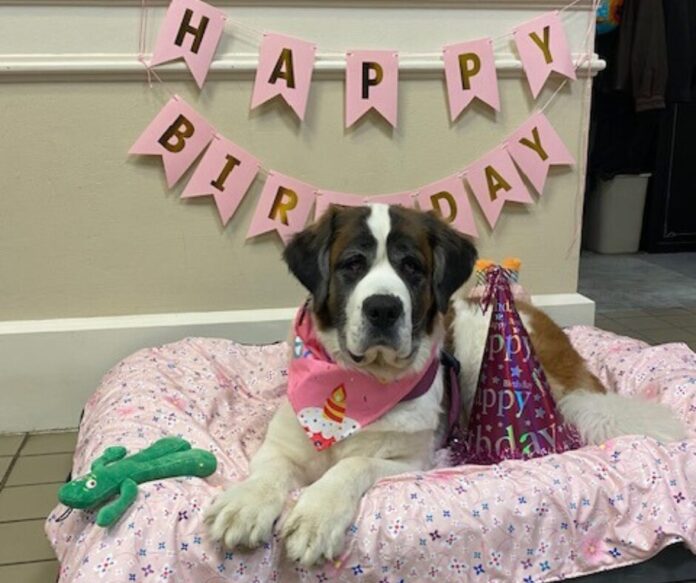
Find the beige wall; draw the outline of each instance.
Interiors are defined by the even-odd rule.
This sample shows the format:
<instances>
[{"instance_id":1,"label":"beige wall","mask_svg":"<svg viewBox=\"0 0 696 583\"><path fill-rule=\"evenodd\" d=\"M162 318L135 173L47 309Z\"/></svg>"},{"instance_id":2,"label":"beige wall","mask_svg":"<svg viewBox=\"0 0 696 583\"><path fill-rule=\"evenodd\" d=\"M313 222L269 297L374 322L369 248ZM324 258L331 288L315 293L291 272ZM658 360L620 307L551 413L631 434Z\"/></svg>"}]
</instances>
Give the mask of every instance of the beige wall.
<instances>
[{"instance_id":1,"label":"beige wall","mask_svg":"<svg viewBox=\"0 0 696 583\"><path fill-rule=\"evenodd\" d=\"M140 80L118 82L7 83L1 86L0 103L3 136L0 144L0 320L32 319L293 306L303 295L278 258L283 247L273 235L245 242L245 235L259 192L257 181L232 221L222 230L212 199L178 200L186 179L167 193L159 159L127 157L127 149L168 98L161 86L151 90ZM173 87L224 134L259 157L265 165L324 188L370 194L410 189L450 174L486 151L529 115L532 106L522 77L501 79L502 112L496 120L483 106L470 111L453 126L449 123L442 82L439 78L401 79L399 127L393 132L373 117L350 132L343 129L343 81L319 77L313 85L305 123L300 125L289 111L275 103L249 114L250 76L212 80L199 96L191 82L170 82ZM544 197L528 209L507 205L493 234L472 200L480 235L480 254L497 258L514 253L524 260L524 282L533 293L574 292L577 279L578 241L573 242L578 176L575 170L552 171ZM581 101L585 79L567 86L546 113L571 150L579 153Z\"/></svg>"}]
</instances>

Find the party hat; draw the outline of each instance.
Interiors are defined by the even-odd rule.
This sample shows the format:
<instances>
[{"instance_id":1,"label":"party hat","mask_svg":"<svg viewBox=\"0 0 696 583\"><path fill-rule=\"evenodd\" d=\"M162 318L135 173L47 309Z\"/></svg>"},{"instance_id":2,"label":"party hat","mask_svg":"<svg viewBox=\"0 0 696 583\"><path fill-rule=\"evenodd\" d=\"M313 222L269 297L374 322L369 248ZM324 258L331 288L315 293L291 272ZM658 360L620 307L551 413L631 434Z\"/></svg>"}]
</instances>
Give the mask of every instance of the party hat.
<instances>
[{"instance_id":1,"label":"party hat","mask_svg":"<svg viewBox=\"0 0 696 583\"><path fill-rule=\"evenodd\" d=\"M482 300L483 311L493 308L476 392L466 433L458 456L460 463L483 464L494 464L506 459L527 459L577 448L581 445L579 437L573 427L565 424L555 405L546 376L536 356L528 334L516 309L508 275L503 267L493 265L486 269L486 291Z\"/></svg>"}]
</instances>

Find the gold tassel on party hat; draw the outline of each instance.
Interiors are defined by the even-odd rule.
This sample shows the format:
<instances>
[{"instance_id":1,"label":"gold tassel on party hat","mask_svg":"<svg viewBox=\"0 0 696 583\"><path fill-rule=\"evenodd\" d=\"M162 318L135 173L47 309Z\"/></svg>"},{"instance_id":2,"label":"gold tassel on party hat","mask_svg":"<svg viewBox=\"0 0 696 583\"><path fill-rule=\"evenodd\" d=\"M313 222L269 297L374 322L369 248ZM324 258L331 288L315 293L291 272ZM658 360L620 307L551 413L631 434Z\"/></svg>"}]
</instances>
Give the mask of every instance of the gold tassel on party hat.
<instances>
[{"instance_id":1,"label":"gold tassel on party hat","mask_svg":"<svg viewBox=\"0 0 696 583\"><path fill-rule=\"evenodd\" d=\"M521 259L513 257L507 257L502 263L502 267L509 270L515 271L519 271L521 267Z\"/></svg>"},{"instance_id":2,"label":"gold tassel on party hat","mask_svg":"<svg viewBox=\"0 0 696 583\"><path fill-rule=\"evenodd\" d=\"M502 262L501 266L507 273L509 279L511 283L517 283L519 280L519 274L521 266L521 261L519 258L509 257Z\"/></svg>"}]
</instances>

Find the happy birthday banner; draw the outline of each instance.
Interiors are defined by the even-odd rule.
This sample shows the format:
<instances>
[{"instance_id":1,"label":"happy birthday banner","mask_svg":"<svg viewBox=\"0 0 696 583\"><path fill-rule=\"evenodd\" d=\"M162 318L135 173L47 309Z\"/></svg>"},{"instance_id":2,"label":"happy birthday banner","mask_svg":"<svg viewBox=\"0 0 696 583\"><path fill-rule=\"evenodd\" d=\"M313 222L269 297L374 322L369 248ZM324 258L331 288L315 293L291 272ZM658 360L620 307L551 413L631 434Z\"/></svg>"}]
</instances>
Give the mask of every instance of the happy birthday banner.
<instances>
[{"instance_id":1,"label":"happy birthday banner","mask_svg":"<svg viewBox=\"0 0 696 583\"><path fill-rule=\"evenodd\" d=\"M551 165L574 165L574 159L542 111L535 113L495 149L456 173L415 190L387 195L364 196L324 190L269 169L264 171L258 159L223 136L179 96L173 96L129 150L130 154L161 156L168 188L172 188L200 156L200 160L181 197L213 196L223 225L229 222L257 175L267 174L247 238L275 230L285 243L306 224L313 206L317 217L331 204L357 206L374 201L432 210L466 235L478 236L466 187L471 191L491 229L495 228L505 202L534 203L522 174L541 196ZM199 0L173 0L160 29L149 67L183 58L200 89L203 85L224 29L225 13ZM251 101L252 109L279 95L301 120L305 117L317 46L304 40L265 32L259 47L259 59ZM352 50L346 52L345 123L348 128L373 108L393 126L397 125L398 51ZM492 38L487 38L444 46L442 52L450 115L453 122L476 98L497 111L501 110ZM512 32L532 94L536 99L553 71L575 80L575 70L559 13L554 10L517 27Z\"/></svg>"}]
</instances>

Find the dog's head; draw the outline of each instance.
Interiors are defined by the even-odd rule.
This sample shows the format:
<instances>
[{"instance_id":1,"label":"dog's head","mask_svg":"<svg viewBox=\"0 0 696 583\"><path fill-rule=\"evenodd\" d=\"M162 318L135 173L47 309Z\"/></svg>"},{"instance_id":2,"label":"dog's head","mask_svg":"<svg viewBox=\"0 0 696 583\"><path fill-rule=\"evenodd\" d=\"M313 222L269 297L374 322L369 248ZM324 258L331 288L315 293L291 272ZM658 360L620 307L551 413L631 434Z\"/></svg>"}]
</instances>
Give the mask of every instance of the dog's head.
<instances>
[{"instance_id":1,"label":"dog's head","mask_svg":"<svg viewBox=\"0 0 696 583\"><path fill-rule=\"evenodd\" d=\"M312 308L319 338L334 359L344 365L362 369L386 380L396 378L406 372L422 368L429 359L433 346L442 336L442 315L447 311L450 296L470 277L476 257L476 250L470 241L456 232L434 215L400 207L376 204L365 207L330 207L318 221L294 237L285 250L284 257L291 271L312 295Z\"/></svg>"}]
</instances>

